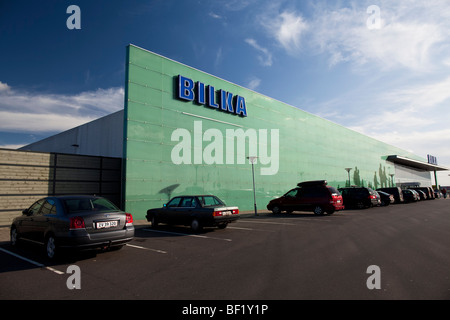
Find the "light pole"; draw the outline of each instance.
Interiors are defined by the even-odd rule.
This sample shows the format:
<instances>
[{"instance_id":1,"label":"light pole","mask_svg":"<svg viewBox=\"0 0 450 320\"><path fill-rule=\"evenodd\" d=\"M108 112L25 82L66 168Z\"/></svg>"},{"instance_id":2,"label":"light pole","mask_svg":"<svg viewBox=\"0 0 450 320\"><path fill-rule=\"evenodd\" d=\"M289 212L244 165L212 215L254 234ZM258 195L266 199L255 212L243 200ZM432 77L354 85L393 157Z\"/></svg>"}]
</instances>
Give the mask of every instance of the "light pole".
<instances>
[{"instance_id":1,"label":"light pole","mask_svg":"<svg viewBox=\"0 0 450 320\"><path fill-rule=\"evenodd\" d=\"M259 215L257 213L256 197L255 182L254 167L254 163L258 157L254 156L249 156L248 155L247 160L248 158L252 165L252 170L253 186L254 204L254 208L255 216Z\"/></svg>"},{"instance_id":2,"label":"light pole","mask_svg":"<svg viewBox=\"0 0 450 320\"><path fill-rule=\"evenodd\" d=\"M350 176L350 170L351 172L352 168L345 168L345 169L348 173L348 179L349 183L348 187L352 186L351 185Z\"/></svg>"}]
</instances>

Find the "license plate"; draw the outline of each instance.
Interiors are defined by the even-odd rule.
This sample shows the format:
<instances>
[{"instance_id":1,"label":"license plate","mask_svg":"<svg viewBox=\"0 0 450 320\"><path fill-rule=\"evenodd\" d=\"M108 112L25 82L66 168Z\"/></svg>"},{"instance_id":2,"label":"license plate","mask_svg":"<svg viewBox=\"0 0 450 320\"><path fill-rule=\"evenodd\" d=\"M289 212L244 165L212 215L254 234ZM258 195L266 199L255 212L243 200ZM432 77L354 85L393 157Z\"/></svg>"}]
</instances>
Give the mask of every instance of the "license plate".
<instances>
[{"instance_id":1,"label":"license plate","mask_svg":"<svg viewBox=\"0 0 450 320\"><path fill-rule=\"evenodd\" d=\"M115 221L111 221L97 222L96 224L96 228L99 229L109 228L118 226L118 221L114 220Z\"/></svg>"},{"instance_id":2,"label":"license plate","mask_svg":"<svg viewBox=\"0 0 450 320\"><path fill-rule=\"evenodd\" d=\"M222 216L232 215L232 212L230 211L223 211L222 214Z\"/></svg>"}]
</instances>

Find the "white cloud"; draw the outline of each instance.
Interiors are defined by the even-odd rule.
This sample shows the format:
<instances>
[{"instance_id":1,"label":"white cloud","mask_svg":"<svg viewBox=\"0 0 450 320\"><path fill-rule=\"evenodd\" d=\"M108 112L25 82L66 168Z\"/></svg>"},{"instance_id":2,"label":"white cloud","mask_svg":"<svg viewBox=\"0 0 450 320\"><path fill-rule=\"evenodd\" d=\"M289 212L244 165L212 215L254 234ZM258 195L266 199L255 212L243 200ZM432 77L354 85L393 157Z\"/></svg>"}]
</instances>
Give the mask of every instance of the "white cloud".
<instances>
[{"instance_id":1,"label":"white cloud","mask_svg":"<svg viewBox=\"0 0 450 320\"><path fill-rule=\"evenodd\" d=\"M37 93L19 90L8 87L10 90L0 90L0 127L2 131L13 132L50 132L66 130L119 110L123 108L124 96L124 89L120 88L98 89L94 91L88 91L73 95Z\"/></svg>"},{"instance_id":2,"label":"white cloud","mask_svg":"<svg viewBox=\"0 0 450 320\"><path fill-rule=\"evenodd\" d=\"M306 16L294 10L280 9L284 2L276 1L265 7L257 20L259 25L263 26L267 35L275 39L288 54L293 55L308 53L312 55L319 54L327 54L330 67L343 63L349 62L357 66L373 64L386 70L398 68L404 68L419 71L429 71L434 65L435 54L443 50L448 52L448 38L450 34L450 6L448 1L442 0L421 1L409 0L396 1L382 0L377 4L380 9L380 29L370 30L367 25L367 21L372 18L372 13L367 12L368 6L373 5L373 1L366 1L350 2L348 6L338 6L338 4L321 1L310 2L310 6L314 9L312 14Z\"/></svg>"},{"instance_id":3,"label":"white cloud","mask_svg":"<svg viewBox=\"0 0 450 320\"><path fill-rule=\"evenodd\" d=\"M247 87L248 88L252 90L256 90L260 85L261 83L261 79L254 77L256 78L253 78L248 82Z\"/></svg>"},{"instance_id":4,"label":"white cloud","mask_svg":"<svg viewBox=\"0 0 450 320\"><path fill-rule=\"evenodd\" d=\"M50 114L28 113L20 112L0 111L0 124L2 131L19 132L46 132L63 131L80 125L91 121L95 119L94 117L75 115Z\"/></svg>"},{"instance_id":5,"label":"white cloud","mask_svg":"<svg viewBox=\"0 0 450 320\"><path fill-rule=\"evenodd\" d=\"M10 89L10 88L7 83L4 83L0 81L0 92L3 91L9 91Z\"/></svg>"},{"instance_id":6,"label":"white cloud","mask_svg":"<svg viewBox=\"0 0 450 320\"><path fill-rule=\"evenodd\" d=\"M219 15L213 12L210 12L208 15L213 18L216 19L221 19L223 18Z\"/></svg>"},{"instance_id":7,"label":"white cloud","mask_svg":"<svg viewBox=\"0 0 450 320\"><path fill-rule=\"evenodd\" d=\"M320 51L329 55L329 62L331 66L344 62L350 62L360 65L372 63L384 69L403 68L422 71L428 71L433 64L433 54L444 42L448 41L449 30L450 24L448 18L450 6L444 1L434 1L434 3L411 1L385 1L380 4L381 29L370 30L366 24L370 16L366 11L367 7L359 4L351 8L341 8L333 10L327 10L322 7L310 23L312 32L313 41Z\"/></svg>"},{"instance_id":8,"label":"white cloud","mask_svg":"<svg viewBox=\"0 0 450 320\"><path fill-rule=\"evenodd\" d=\"M261 22L271 36L277 40L277 41L288 53L293 54L297 53L301 48L301 40L302 36L309 28L308 24L300 13L284 11L274 16L271 12L269 15L261 17Z\"/></svg>"},{"instance_id":9,"label":"white cloud","mask_svg":"<svg viewBox=\"0 0 450 320\"><path fill-rule=\"evenodd\" d=\"M430 84L419 85L415 85L408 88L398 89L386 94L383 98L393 104L402 105L407 106L414 110L425 110L434 107L447 100L450 99L450 76L442 81L434 82Z\"/></svg>"},{"instance_id":10,"label":"white cloud","mask_svg":"<svg viewBox=\"0 0 450 320\"><path fill-rule=\"evenodd\" d=\"M413 84L407 87L392 90L373 99L370 104L365 106L365 110L357 114L357 125L348 126L354 130L379 140L412 152L423 157L430 153L439 157L441 164L450 166L450 131L449 127L450 119L447 103L450 99L450 76L439 81L426 82L421 84Z\"/></svg>"},{"instance_id":11,"label":"white cloud","mask_svg":"<svg viewBox=\"0 0 450 320\"><path fill-rule=\"evenodd\" d=\"M258 59L263 66L272 66L273 61L272 60L272 55L270 51L266 48L262 47L258 44L256 40L250 38L246 38L248 39L245 39L245 42L263 54L259 56L258 55Z\"/></svg>"}]
</instances>

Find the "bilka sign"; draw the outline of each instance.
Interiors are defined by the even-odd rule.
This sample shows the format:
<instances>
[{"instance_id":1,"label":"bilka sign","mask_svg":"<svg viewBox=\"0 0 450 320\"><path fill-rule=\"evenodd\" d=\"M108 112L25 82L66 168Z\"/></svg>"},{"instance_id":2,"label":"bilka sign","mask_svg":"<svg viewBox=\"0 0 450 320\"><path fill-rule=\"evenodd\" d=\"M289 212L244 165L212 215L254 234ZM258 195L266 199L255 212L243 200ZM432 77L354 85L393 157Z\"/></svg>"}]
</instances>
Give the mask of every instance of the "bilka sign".
<instances>
[{"instance_id":1,"label":"bilka sign","mask_svg":"<svg viewBox=\"0 0 450 320\"><path fill-rule=\"evenodd\" d=\"M247 117L247 113L245 99L238 95L234 95L230 92L221 89L216 91L215 86L207 85L199 81L195 82L191 79L178 74L177 83L177 98L186 101L194 101L198 104L202 105L222 111L238 115L243 117Z\"/></svg>"}]
</instances>

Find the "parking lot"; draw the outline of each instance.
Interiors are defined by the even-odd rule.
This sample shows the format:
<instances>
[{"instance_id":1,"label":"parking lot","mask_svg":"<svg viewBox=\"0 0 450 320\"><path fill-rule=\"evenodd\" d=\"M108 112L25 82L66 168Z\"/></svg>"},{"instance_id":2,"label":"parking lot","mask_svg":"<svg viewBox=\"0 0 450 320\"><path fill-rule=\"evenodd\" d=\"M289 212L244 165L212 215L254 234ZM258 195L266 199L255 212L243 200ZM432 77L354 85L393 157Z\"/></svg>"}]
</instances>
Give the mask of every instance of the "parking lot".
<instances>
[{"instance_id":1,"label":"parking lot","mask_svg":"<svg viewBox=\"0 0 450 320\"><path fill-rule=\"evenodd\" d=\"M449 200L438 199L408 204L393 205L362 210L343 210L332 215L316 216L311 213L278 214L262 213L258 216L246 215L223 230L208 229L196 234L186 227L161 225L154 231L146 221L135 221L136 231L134 240L119 251L79 254L73 257L65 257L53 263L44 257L39 246L27 243L13 249L8 242L9 228L0 228L0 299L75 299L252 300L341 299L450 299L450 248L449 244L450 220ZM69 288L72 266L79 267L79 288ZM378 282L379 288L372 288L367 284ZM371 271L370 266L378 267L379 273Z\"/></svg>"}]
</instances>

